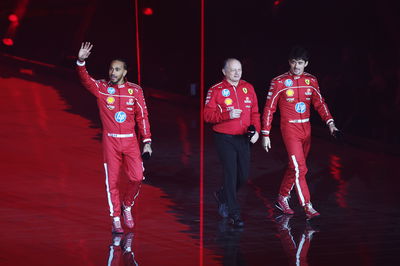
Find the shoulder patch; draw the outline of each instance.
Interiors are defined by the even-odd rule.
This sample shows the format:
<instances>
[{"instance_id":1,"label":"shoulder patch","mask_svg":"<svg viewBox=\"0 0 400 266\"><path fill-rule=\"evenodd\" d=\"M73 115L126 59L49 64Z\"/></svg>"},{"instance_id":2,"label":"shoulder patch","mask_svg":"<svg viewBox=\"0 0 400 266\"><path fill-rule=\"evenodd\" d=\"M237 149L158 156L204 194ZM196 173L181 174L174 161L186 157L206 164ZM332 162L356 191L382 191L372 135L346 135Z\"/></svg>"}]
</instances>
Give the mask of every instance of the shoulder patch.
<instances>
[{"instance_id":1,"label":"shoulder patch","mask_svg":"<svg viewBox=\"0 0 400 266\"><path fill-rule=\"evenodd\" d=\"M211 89L215 88L215 87L222 88L222 86L220 86L222 84L222 82L219 82L219 83L213 85L213 86L211 86ZM218 86L219 86L219 87Z\"/></svg>"},{"instance_id":2,"label":"shoulder patch","mask_svg":"<svg viewBox=\"0 0 400 266\"><path fill-rule=\"evenodd\" d=\"M316 80L316 77L313 75L309 73L305 72L304 71L304 75L310 78L311 79Z\"/></svg>"}]
</instances>

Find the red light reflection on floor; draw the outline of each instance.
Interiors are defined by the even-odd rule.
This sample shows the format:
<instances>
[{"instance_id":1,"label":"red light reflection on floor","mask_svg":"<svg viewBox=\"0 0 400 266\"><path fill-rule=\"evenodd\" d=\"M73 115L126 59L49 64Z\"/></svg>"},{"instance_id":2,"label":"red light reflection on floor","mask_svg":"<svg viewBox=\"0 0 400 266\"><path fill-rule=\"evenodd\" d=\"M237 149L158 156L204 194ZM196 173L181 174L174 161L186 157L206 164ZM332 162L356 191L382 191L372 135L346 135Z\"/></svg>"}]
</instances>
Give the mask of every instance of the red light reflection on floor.
<instances>
[{"instance_id":1,"label":"red light reflection on floor","mask_svg":"<svg viewBox=\"0 0 400 266\"><path fill-rule=\"evenodd\" d=\"M274 207L272 203L264 196L262 195L262 191L263 191L260 187L255 184L254 183L253 181L249 180L248 183L254 189L255 193L257 196L263 203L266 209L267 219L268 220L274 220Z\"/></svg>"},{"instance_id":2,"label":"red light reflection on floor","mask_svg":"<svg viewBox=\"0 0 400 266\"><path fill-rule=\"evenodd\" d=\"M331 177L338 182L338 190L335 194L338 205L342 208L347 208L348 206L346 201L347 191L347 182L342 179L342 166L340 161L340 157L337 156L332 154L331 156L330 154L330 164L329 168L330 168Z\"/></svg>"},{"instance_id":3,"label":"red light reflection on floor","mask_svg":"<svg viewBox=\"0 0 400 266\"><path fill-rule=\"evenodd\" d=\"M182 146L181 163L182 161L183 165L188 166L189 164L189 158L191 154L191 147L190 142L188 139L189 132L188 125L187 125L182 117L177 117L177 122L179 129L179 136Z\"/></svg>"}]
</instances>

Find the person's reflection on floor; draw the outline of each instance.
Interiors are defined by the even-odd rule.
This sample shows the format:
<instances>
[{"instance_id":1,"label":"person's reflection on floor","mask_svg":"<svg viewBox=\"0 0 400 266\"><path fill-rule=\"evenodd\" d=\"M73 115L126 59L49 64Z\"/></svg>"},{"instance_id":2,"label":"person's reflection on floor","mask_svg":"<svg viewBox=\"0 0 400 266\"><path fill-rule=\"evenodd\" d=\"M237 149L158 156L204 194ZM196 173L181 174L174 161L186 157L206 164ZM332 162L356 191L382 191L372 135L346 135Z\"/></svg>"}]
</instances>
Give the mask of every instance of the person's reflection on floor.
<instances>
[{"instance_id":1,"label":"person's reflection on floor","mask_svg":"<svg viewBox=\"0 0 400 266\"><path fill-rule=\"evenodd\" d=\"M216 241L219 246L223 249L223 265L236 266L242 266L246 265L244 257L240 250L240 241L241 235L244 230L240 227L233 227L230 223L229 218L225 218L218 222L218 229Z\"/></svg>"},{"instance_id":2,"label":"person's reflection on floor","mask_svg":"<svg viewBox=\"0 0 400 266\"><path fill-rule=\"evenodd\" d=\"M113 234L109 252L109 255L107 263L108 266L119 266L121 262L121 256L123 260L123 265L128 266L136 266L140 265L136 262L134 253L132 249L133 239L133 235L132 231L124 236L120 234Z\"/></svg>"},{"instance_id":3,"label":"person's reflection on floor","mask_svg":"<svg viewBox=\"0 0 400 266\"><path fill-rule=\"evenodd\" d=\"M296 242L293 236L296 232L291 227L289 222L293 215L286 215L284 214L276 217L279 237L281 241L283 247L289 259L289 265L293 265L300 266L298 265L307 266L308 264L307 256L313 234L318 231L312 228L312 226L309 221L305 221L305 225L303 231L299 228L302 232L297 243Z\"/></svg>"}]
</instances>

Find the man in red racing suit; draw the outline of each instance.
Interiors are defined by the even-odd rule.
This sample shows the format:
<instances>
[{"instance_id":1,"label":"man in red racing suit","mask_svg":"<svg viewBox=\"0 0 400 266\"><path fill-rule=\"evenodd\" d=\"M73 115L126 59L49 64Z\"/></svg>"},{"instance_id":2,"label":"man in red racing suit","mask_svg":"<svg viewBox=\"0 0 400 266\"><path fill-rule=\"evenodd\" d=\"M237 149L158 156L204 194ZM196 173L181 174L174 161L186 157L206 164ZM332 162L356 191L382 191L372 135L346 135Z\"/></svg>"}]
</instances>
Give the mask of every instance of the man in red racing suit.
<instances>
[{"instance_id":1,"label":"man in red racing suit","mask_svg":"<svg viewBox=\"0 0 400 266\"><path fill-rule=\"evenodd\" d=\"M112 231L115 233L123 233L120 218L122 210L126 226L130 228L134 226L131 209L138 194L143 177L143 166L138 138L135 133L135 125L137 125L139 134L144 145L143 153L147 152L151 155L151 135L147 109L143 93L141 87L133 83L127 82L125 78L127 72L125 62L121 60L112 60L109 71L110 81L100 80L93 79L88 73L85 67L85 59L88 57L93 46L89 43L83 43L79 52L77 64L77 70L82 83L92 94L96 96L103 128L103 142L104 164L108 202L110 210L110 215L113 219ZM123 163L129 180L129 184L121 205L118 183L120 173L120 169Z\"/></svg>"},{"instance_id":2,"label":"man in red racing suit","mask_svg":"<svg viewBox=\"0 0 400 266\"><path fill-rule=\"evenodd\" d=\"M288 153L289 164L282 181L276 207L287 214L293 214L293 210L289 206L288 202L290 193L293 187L295 187L301 206L303 206L308 220L320 215L312 206L310 200L310 196L306 180L307 167L306 164L306 159L309 152L311 139L311 128L309 120L310 116L310 107L312 104L323 120L329 127L332 135L336 129L333 119L323 98L320 92L317 80L314 76L304 72L304 68L308 65L308 53L304 48L298 47L294 47L289 57L290 71L277 77L272 80L264 110L262 120L262 126L263 146L266 151L271 148L270 140L269 136L272 123L273 115L279 105L281 117L280 123L282 136Z\"/></svg>"}]
</instances>

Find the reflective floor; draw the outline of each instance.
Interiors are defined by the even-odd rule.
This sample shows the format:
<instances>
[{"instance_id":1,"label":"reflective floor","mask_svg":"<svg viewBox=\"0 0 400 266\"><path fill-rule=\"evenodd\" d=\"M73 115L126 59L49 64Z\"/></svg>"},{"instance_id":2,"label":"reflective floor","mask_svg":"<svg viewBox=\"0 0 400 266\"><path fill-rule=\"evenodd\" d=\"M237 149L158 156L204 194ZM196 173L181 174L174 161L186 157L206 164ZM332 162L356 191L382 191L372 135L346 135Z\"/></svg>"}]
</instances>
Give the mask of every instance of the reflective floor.
<instances>
[{"instance_id":1,"label":"reflective floor","mask_svg":"<svg viewBox=\"0 0 400 266\"><path fill-rule=\"evenodd\" d=\"M296 212L294 216L283 216L273 208L274 202L286 163L286 153L277 129L272 134L272 152L266 153L256 144L252 149L252 164L250 182L239 193L245 225L243 229L232 228L227 222L218 217L212 192L220 185L221 168L213 145L211 130L206 126L205 153L204 248L200 250L199 235L199 147L198 108L191 99L168 99L151 90L147 96L153 135L154 156L145 163L145 182L133 211L136 222L135 228L121 236L113 236L108 215L103 173L99 123L95 99L80 86L72 72L65 75L50 74L17 63L13 66L0 64L1 113L0 150L2 184L0 188L1 202L0 239L0 265L198 265L201 253L204 265L398 265L397 256L400 252L400 214L398 190L400 171L398 157L354 147L347 143L335 143L327 137L327 132L316 128L308 163L309 169L308 180L314 207L323 215L319 219L307 222L293 193L291 203Z\"/></svg>"}]
</instances>

